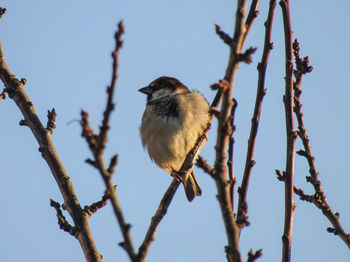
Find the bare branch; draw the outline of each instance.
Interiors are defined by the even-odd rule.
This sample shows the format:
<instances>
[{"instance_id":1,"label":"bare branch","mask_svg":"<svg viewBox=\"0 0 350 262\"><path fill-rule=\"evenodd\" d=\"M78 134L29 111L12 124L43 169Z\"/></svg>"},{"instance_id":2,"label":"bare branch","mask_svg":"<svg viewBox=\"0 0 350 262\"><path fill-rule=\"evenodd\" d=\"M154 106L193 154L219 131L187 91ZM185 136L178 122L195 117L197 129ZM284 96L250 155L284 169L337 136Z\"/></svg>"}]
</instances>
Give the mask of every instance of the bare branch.
<instances>
[{"instance_id":1,"label":"bare branch","mask_svg":"<svg viewBox=\"0 0 350 262\"><path fill-rule=\"evenodd\" d=\"M289 0L281 0L280 5L282 10L284 27L285 45L285 59L286 63L285 70L285 94L283 100L285 108L286 130L287 145L286 149L286 168L284 176L285 192L285 207L284 230L282 240L283 244L282 255L282 261L286 262L290 261L291 253L291 248L293 228L293 220L295 207L294 198L294 171L295 151L295 147L297 135L294 129L293 108L293 72L292 33L290 15Z\"/></svg>"},{"instance_id":2,"label":"bare branch","mask_svg":"<svg viewBox=\"0 0 350 262\"><path fill-rule=\"evenodd\" d=\"M303 75L304 75L312 71L312 66L310 66L308 56L301 59L299 53L300 49L298 41L295 39L293 46L297 69L294 72L295 77L294 90L294 110L298 123L298 135L301 139L303 144L304 150L298 150L298 154L305 157L308 163L310 176L307 177L307 181L313 185L315 194L311 196L307 195L300 189L294 193L299 195L301 199L313 203L316 207L320 209L330 222L334 228L328 228L327 231L340 237L346 245L350 248L350 238L348 233L343 228L339 220L339 213L335 213L328 204L326 196L322 188L322 184L319 178L319 174L316 168L315 159L312 151L311 146L306 130L304 120L304 116L302 112L301 94L302 94L301 86Z\"/></svg>"},{"instance_id":3,"label":"bare branch","mask_svg":"<svg viewBox=\"0 0 350 262\"><path fill-rule=\"evenodd\" d=\"M265 75L270 52L273 47L271 40L272 24L273 24L274 12L276 4L276 0L270 0L268 15L267 19L265 23L265 34L264 47L262 56L261 61L257 66L258 72L258 80L256 97L255 106L251 122L251 126L250 135L248 141L248 145L244 172L242 181L239 192L239 198L237 216L240 220L246 221L247 213L247 205L246 200L249 182L253 166L255 165L254 155L260 117L264 97L266 93L265 84ZM239 226L243 226L246 224L243 223Z\"/></svg>"},{"instance_id":4,"label":"bare branch","mask_svg":"<svg viewBox=\"0 0 350 262\"><path fill-rule=\"evenodd\" d=\"M314 197L313 195L309 195L305 194L303 190L299 188L295 187L294 188L294 193L299 196L300 200L306 201L309 202L311 202L312 204Z\"/></svg>"},{"instance_id":5,"label":"bare branch","mask_svg":"<svg viewBox=\"0 0 350 262\"><path fill-rule=\"evenodd\" d=\"M93 160L89 159L87 162L91 164L98 169L102 177L106 187L106 195L110 200L116 217L123 235L124 241L119 244L125 249L131 261L135 262L137 259L130 234L130 224L126 223L118 199L116 195L115 188L112 182L112 171L114 171L117 163L117 157L115 156L112 158L108 168L106 168L103 158L103 153L108 139L107 134L110 128L109 123L111 113L114 109L113 98L116 84L118 67L118 60L119 52L123 42L121 38L124 32L124 26L122 20L118 25L118 29L115 35L116 45L114 50L112 53L113 60L112 77L110 86L107 89L108 96L105 110L103 114L103 118L99 133L95 135L90 125L88 119L88 114L82 110L81 115L82 136L85 138L93 155L94 159Z\"/></svg>"},{"instance_id":6,"label":"bare branch","mask_svg":"<svg viewBox=\"0 0 350 262\"><path fill-rule=\"evenodd\" d=\"M49 109L48 111L48 115L47 113L48 120L46 129L52 134L53 134L53 132L56 127L55 121L56 117L56 112L54 108L50 111Z\"/></svg>"},{"instance_id":7,"label":"bare branch","mask_svg":"<svg viewBox=\"0 0 350 262\"><path fill-rule=\"evenodd\" d=\"M252 63L252 54L254 54L257 49L258 48L255 48L251 47L247 49L244 53L238 54L236 58L237 60L237 62L243 62L248 64Z\"/></svg>"},{"instance_id":8,"label":"bare branch","mask_svg":"<svg viewBox=\"0 0 350 262\"><path fill-rule=\"evenodd\" d=\"M120 49L121 48L123 44L122 37L125 31L123 21L121 21L118 25L118 29L115 34L115 37L116 43L114 51L112 52L113 62L113 67L111 83L107 90L108 97L106 107L103 116L102 124L100 128L100 132L98 137L100 148L99 146L99 150L103 151L105 147L107 140L107 131L108 131L110 127L109 125L109 121L111 113L114 108L113 100L113 96L116 84L118 68L118 57Z\"/></svg>"},{"instance_id":9,"label":"bare branch","mask_svg":"<svg viewBox=\"0 0 350 262\"><path fill-rule=\"evenodd\" d=\"M113 174L115 172L115 168L118 162L118 156L117 154L115 155L111 158L109 166L107 170L109 174Z\"/></svg>"},{"instance_id":10,"label":"bare branch","mask_svg":"<svg viewBox=\"0 0 350 262\"><path fill-rule=\"evenodd\" d=\"M84 212L85 212L90 216L106 205L109 199L109 197L106 192L102 198L102 199L94 203L89 206L85 206L84 208Z\"/></svg>"},{"instance_id":11,"label":"bare branch","mask_svg":"<svg viewBox=\"0 0 350 262\"><path fill-rule=\"evenodd\" d=\"M202 169L203 169L204 172L208 174L212 177L214 177L214 170L207 162L203 157L199 155L195 164L196 164L196 166Z\"/></svg>"},{"instance_id":12,"label":"bare branch","mask_svg":"<svg viewBox=\"0 0 350 262\"><path fill-rule=\"evenodd\" d=\"M227 164L230 187L230 191L231 201L232 210L234 210L234 190L236 183L236 179L234 175L233 164L233 158L234 144L235 140L233 136L234 131L235 133L236 128L234 124L235 114L235 113L237 106L237 102L233 97L232 102L232 106L229 120L230 130L231 131L229 135L230 136L228 148L228 157Z\"/></svg>"},{"instance_id":13,"label":"bare branch","mask_svg":"<svg viewBox=\"0 0 350 262\"><path fill-rule=\"evenodd\" d=\"M248 258L247 262L253 262L255 261L262 256L262 249L261 249L259 250L258 250L254 252L252 251L254 250L250 250L248 254Z\"/></svg>"},{"instance_id":14,"label":"bare branch","mask_svg":"<svg viewBox=\"0 0 350 262\"><path fill-rule=\"evenodd\" d=\"M244 14L240 15L245 12L246 6L246 1L242 1L238 3L238 7L241 9L237 9L236 16L235 35L240 35L241 41L238 50L236 47L238 46L239 38L234 40L225 33L229 38L224 37L223 41L227 44L231 43L229 46L231 47L229 60L224 79L228 81L232 78L232 72L236 70L235 68L234 70L235 64L240 61L233 61L236 54L241 52L245 42L246 38L255 19L259 13L257 9L258 8L259 0L253 0L251 4L250 10L243 28L243 24ZM211 105L212 108L216 108L221 100L222 94L222 90L218 90L218 91ZM236 29L237 25L239 28L236 34ZM233 41L237 42L235 45ZM219 30L221 31L220 27L218 27ZM216 27L217 28L217 24Z\"/></svg>"},{"instance_id":15,"label":"bare branch","mask_svg":"<svg viewBox=\"0 0 350 262\"><path fill-rule=\"evenodd\" d=\"M245 28L244 33L242 39L242 48L244 44L251 27L255 19L259 14L259 12L257 9L259 4L259 0L252 0L250 8L248 13L247 18L245 22Z\"/></svg>"},{"instance_id":16,"label":"bare branch","mask_svg":"<svg viewBox=\"0 0 350 262\"><path fill-rule=\"evenodd\" d=\"M47 163L56 181L64 200L64 205L72 218L74 223L74 228L78 231L76 236L81 246L87 261L101 261L101 257L98 252L92 237L88 221L88 217L82 209L75 192L74 187L64 167L59 158L52 141L50 132L43 125L40 120L32 103L24 90L24 80L20 81L16 77L9 69L5 61L4 53L0 42L0 77L5 86L4 90L15 103L22 113L24 117L24 121L20 121L28 126L35 137L39 145L39 150Z\"/></svg>"},{"instance_id":17,"label":"bare branch","mask_svg":"<svg viewBox=\"0 0 350 262\"><path fill-rule=\"evenodd\" d=\"M138 252L138 261L142 262L145 261L146 256L152 243L155 239L155 237L156 231L161 221L167 212L167 210L174 196L179 185L179 182L175 177L172 182L163 196L163 197L155 214L152 218L150 224L143 242L140 246Z\"/></svg>"},{"instance_id":18,"label":"bare branch","mask_svg":"<svg viewBox=\"0 0 350 262\"><path fill-rule=\"evenodd\" d=\"M228 183L227 170L225 166L227 149L229 144L230 136L230 127L229 122L232 105L232 98L235 75L237 71L239 60L237 57L241 52L243 45L242 41L245 28L244 19L247 4L247 0L237 0L236 20L232 43L230 47L230 56L224 79L228 82L228 87L223 90L219 89L217 95L214 99L214 102L219 101L218 96L221 97L222 92L222 105L218 119L218 123L217 140L215 148L216 150L216 158L214 167L215 173L215 181L217 186L218 194L217 198L219 202L228 240L228 246L225 248L228 261L241 261L241 257L239 243L239 228L235 220L232 208L230 189L230 183Z\"/></svg>"},{"instance_id":19,"label":"bare branch","mask_svg":"<svg viewBox=\"0 0 350 262\"><path fill-rule=\"evenodd\" d=\"M233 39L226 33L222 31L220 26L219 25L215 25L215 30L216 32L219 36L224 42L225 43L229 46L233 45L232 44Z\"/></svg>"},{"instance_id":20,"label":"bare branch","mask_svg":"<svg viewBox=\"0 0 350 262\"><path fill-rule=\"evenodd\" d=\"M77 232L76 228L70 225L63 214L61 209L61 205L57 202L51 199L50 200L50 206L55 208L59 226L60 226L60 230L61 229L68 233L76 238L77 238Z\"/></svg>"},{"instance_id":21,"label":"bare branch","mask_svg":"<svg viewBox=\"0 0 350 262\"><path fill-rule=\"evenodd\" d=\"M155 238L155 234L160 222L167 212L167 210L175 194L180 183L180 180L176 177L175 177L164 195L155 214L152 219L143 242L139 248L138 254L138 258L140 262L144 261L147 255L149 249L151 245ZM210 129L211 125L209 122L207 126L203 133L198 138L195 145L192 149L187 155L180 169L177 173L181 178L181 174L185 174L192 168L194 159L203 141L207 138L207 134Z\"/></svg>"}]
</instances>

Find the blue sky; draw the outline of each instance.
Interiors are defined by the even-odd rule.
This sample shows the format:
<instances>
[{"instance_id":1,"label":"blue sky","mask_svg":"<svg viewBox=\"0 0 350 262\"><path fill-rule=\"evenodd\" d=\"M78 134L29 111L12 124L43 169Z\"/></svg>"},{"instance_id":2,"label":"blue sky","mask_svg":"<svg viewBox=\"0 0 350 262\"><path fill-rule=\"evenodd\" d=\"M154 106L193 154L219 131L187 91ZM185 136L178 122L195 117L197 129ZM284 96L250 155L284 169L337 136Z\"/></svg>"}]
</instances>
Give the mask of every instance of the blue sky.
<instances>
[{"instance_id":1,"label":"blue sky","mask_svg":"<svg viewBox=\"0 0 350 262\"><path fill-rule=\"evenodd\" d=\"M132 224L131 234L136 248L140 244L161 198L172 179L149 160L147 153L142 148L138 130L145 104L145 97L136 91L161 75L175 76L191 89L199 90L211 102L215 93L208 87L223 77L228 59L228 49L214 33L214 24L219 24L226 33L233 33L236 1L181 0L177 1L85 1L3 0L0 5L8 9L0 23L0 40L3 46L8 66L17 77L27 79L26 89L42 121L46 123L47 110L54 107L58 115L53 140L60 157L74 185L81 204L87 205L101 198L104 188L99 174L83 161L90 156L87 145L80 136L79 115L82 108L89 112L91 123L95 128L99 125L106 98L105 88L109 84L111 75L111 54L114 44L113 35L120 19L124 19L126 30L124 46L120 54L120 69L115 99L116 109L112 116L106 160L116 152L120 156L114 180L118 187L117 192L127 221ZM333 210L338 211L344 228L350 232L350 215L348 189L350 183L348 161L350 143L348 101L350 94L348 77L350 65L349 11L350 3L344 0L312 2L297 0L291 2L291 16L294 35L300 42L302 56L308 55L314 70L304 78L302 99L306 125L325 193ZM50 198L62 203L62 197L48 168L38 151L38 145L28 128L17 126L22 116L10 98L0 102L2 144L0 152L2 187L0 194L2 209L0 220L0 261L85 261L77 240L58 228L55 212L49 205ZM245 259L249 249L263 249L263 257L258 261L278 261L281 257L284 208L283 184L277 180L274 171L285 167L285 128L282 98L284 91L284 43L281 10L277 4L272 37L274 44L267 71L266 86L268 90L263 107L255 157L256 161L248 193L250 226L244 229L241 236L241 251ZM189 204L181 187L177 193L150 249L147 261L225 261L224 247L226 239L216 195L215 182L198 168L196 174L204 194ZM326 232L329 222L315 207L296 198L292 255L292 261L349 261L349 251L340 239ZM260 1L260 14L253 25L245 46L259 47L251 65L242 64L237 75L234 96L237 100L234 164L237 180L241 181L257 82L256 66L261 58L264 30L263 24L267 17L268 1ZM96 244L105 261L128 261L127 255L117 244L123 239L109 205L92 215L90 222ZM309 172L305 159L296 156L295 184L312 194L312 187L304 181ZM201 154L213 164L216 125L214 124L207 143ZM302 147L298 140L297 149Z\"/></svg>"}]
</instances>

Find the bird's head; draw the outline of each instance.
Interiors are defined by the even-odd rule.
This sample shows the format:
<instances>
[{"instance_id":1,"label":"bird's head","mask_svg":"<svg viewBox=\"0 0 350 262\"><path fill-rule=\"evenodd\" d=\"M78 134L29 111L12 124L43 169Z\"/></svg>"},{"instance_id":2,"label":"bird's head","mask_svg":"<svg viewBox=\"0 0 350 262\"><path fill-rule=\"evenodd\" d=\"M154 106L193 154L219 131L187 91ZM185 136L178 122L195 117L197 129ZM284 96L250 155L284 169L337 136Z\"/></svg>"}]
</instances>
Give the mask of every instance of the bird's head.
<instances>
[{"instance_id":1,"label":"bird's head","mask_svg":"<svg viewBox=\"0 0 350 262\"><path fill-rule=\"evenodd\" d=\"M180 81L175 78L171 77L163 76L158 78L153 81L147 86L140 89L138 91L147 95L147 101L149 102L154 99L169 95L173 95L186 93L190 93L190 92L187 87L180 82Z\"/></svg>"}]
</instances>

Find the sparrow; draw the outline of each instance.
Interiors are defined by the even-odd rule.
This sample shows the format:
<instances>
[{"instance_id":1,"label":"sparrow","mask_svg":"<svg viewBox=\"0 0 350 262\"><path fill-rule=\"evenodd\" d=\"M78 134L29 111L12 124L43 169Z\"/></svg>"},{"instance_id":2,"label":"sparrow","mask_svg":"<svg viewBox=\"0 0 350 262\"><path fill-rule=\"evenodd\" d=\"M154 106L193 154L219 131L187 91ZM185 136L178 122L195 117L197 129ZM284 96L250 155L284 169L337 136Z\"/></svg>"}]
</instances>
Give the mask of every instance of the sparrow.
<instances>
[{"instance_id":1,"label":"sparrow","mask_svg":"<svg viewBox=\"0 0 350 262\"><path fill-rule=\"evenodd\" d=\"M140 128L140 133L143 147L146 148L150 157L158 166L171 175L176 174L180 169L188 153L194 146L198 138L207 126L210 120L209 111L209 105L205 98L198 92L194 91L192 92L183 84L175 78L166 76L162 76L152 81L149 85L138 90L138 91L147 95L147 101ZM184 187L187 199L191 202L196 196L200 196L202 191L196 179L192 168L180 179ZM200 150L197 150L197 156Z\"/></svg>"}]
</instances>

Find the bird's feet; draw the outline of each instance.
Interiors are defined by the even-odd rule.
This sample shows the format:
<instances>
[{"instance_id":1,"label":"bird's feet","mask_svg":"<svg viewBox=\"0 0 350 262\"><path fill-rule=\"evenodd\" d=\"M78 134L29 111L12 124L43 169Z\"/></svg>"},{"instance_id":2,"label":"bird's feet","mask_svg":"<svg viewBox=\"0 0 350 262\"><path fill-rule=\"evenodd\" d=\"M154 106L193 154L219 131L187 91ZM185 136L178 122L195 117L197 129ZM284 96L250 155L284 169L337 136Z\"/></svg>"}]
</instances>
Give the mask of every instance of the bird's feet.
<instances>
[{"instance_id":1,"label":"bird's feet","mask_svg":"<svg viewBox=\"0 0 350 262\"><path fill-rule=\"evenodd\" d=\"M182 182L183 180L183 176L186 174L183 174L183 172L173 170L171 174L172 177L176 179L177 179L178 182Z\"/></svg>"}]
</instances>

